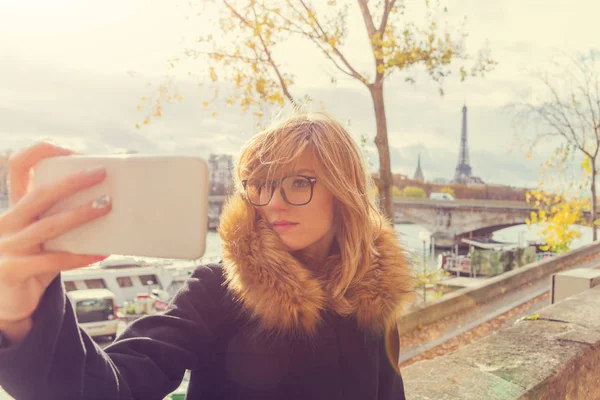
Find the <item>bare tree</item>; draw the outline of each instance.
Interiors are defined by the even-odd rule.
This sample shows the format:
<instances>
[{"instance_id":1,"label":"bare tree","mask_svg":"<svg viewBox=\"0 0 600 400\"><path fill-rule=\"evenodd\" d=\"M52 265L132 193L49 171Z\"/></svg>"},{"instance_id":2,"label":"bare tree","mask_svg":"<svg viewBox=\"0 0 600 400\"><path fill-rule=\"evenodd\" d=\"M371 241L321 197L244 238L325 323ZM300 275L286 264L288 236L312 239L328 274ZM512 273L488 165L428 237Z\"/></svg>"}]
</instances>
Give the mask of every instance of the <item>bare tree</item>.
<instances>
[{"instance_id":1,"label":"bare tree","mask_svg":"<svg viewBox=\"0 0 600 400\"><path fill-rule=\"evenodd\" d=\"M210 81L217 83L215 99L222 81L234 85L235 93L227 99L228 106L237 104L245 111L254 107L256 117L262 117L265 106L280 107L287 103L294 107L304 103L293 90L294 77L278 57L277 50L293 37L300 38L314 46L339 76L360 82L370 92L376 124L374 141L379 155L379 173L375 178L379 192L381 205L387 217L393 220L392 187L393 187L388 137L388 128L384 98L384 83L395 73L404 73L406 81L413 82L412 67L422 67L433 80L440 84L439 91L443 94L442 81L456 68L462 81L468 76L480 76L493 69L496 63L489 57L489 48L483 47L474 58L466 53L464 43L465 33L460 29L455 32L443 27L448 10L437 2L427 0L422 4L393 0L334 0L322 1L296 0L196 0L200 4L220 11L219 30L200 37L198 41L210 50L187 49L184 58L193 59L202 56L202 60L208 59ZM371 47L364 50L364 58L373 60L372 70L363 71L350 60L344 51L348 33L359 28L347 25L347 13L354 6L362 17ZM406 14L406 8L417 8L421 5L426 9L425 21L412 21ZM469 67L451 68L452 61L468 61ZM161 116L160 104L151 103L156 109L155 116ZM170 96L161 91L160 95L170 99L178 95ZM338 80L332 75L332 82Z\"/></svg>"},{"instance_id":2,"label":"bare tree","mask_svg":"<svg viewBox=\"0 0 600 400\"><path fill-rule=\"evenodd\" d=\"M574 56L569 56L567 62L558 65L560 71L554 74L546 73L539 73L536 78L541 85L539 90L535 92L536 96L529 101L516 104L516 118L519 123L532 124L537 130L536 135L532 142L532 148L548 137L558 137L564 140L567 149L583 157L582 165L587 174L591 200L591 209L590 222L593 233L593 240L597 241L597 227L596 223L597 213L597 196L596 179L598 168L597 162L600 149L600 89L598 65L599 53L593 51L586 54L578 54Z\"/></svg>"}]
</instances>

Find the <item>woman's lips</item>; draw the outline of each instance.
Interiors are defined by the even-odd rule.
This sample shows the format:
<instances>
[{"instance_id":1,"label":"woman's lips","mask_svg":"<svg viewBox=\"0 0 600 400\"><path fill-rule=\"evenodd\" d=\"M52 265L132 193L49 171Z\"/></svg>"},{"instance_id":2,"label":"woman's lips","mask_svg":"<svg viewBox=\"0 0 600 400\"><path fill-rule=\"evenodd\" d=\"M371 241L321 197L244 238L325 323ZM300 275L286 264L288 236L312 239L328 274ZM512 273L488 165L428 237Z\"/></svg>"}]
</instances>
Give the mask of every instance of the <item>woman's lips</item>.
<instances>
[{"instance_id":1,"label":"woman's lips","mask_svg":"<svg viewBox=\"0 0 600 400\"><path fill-rule=\"evenodd\" d=\"M298 223L288 222L276 222L272 224L273 229L278 232L284 232L288 231L292 229L296 226L298 225Z\"/></svg>"}]
</instances>

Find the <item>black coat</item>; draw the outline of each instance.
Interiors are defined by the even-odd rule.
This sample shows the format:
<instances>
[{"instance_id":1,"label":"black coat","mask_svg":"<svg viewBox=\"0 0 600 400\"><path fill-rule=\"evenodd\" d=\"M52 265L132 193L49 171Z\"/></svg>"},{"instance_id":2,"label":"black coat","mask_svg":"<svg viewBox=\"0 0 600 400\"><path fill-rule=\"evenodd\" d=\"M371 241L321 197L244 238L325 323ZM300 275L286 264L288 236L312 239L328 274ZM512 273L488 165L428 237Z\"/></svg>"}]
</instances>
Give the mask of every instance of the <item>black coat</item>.
<instances>
[{"instance_id":1,"label":"black coat","mask_svg":"<svg viewBox=\"0 0 600 400\"><path fill-rule=\"evenodd\" d=\"M364 332L353 317L342 317L332 312L325 312L316 334L312 338L284 334L274 335L265 334L233 298L224 281L223 269L220 264L198 267L186 284L177 294L164 314L148 316L133 322L117 340L103 351L77 325L73 309L58 277L50 286L33 318L33 328L19 345L0 349L0 385L18 400L41 399L52 400L107 399L162 399L178 386L186 369L192 370L187 400L230 399L393 400L405 399L401 376L389 361L388 352L397 360L399 338Z\"/></svg>"}]
</instances>

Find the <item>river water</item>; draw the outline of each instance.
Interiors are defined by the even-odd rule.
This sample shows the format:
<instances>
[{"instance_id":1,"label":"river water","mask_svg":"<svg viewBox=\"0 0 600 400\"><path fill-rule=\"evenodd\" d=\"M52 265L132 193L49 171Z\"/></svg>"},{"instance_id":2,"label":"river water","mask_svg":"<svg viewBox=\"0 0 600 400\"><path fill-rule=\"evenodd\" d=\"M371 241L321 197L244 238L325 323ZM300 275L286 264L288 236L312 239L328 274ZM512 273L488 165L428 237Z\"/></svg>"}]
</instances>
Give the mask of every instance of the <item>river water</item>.
<instances>
[{"instance_id":1,"label":"river water","mask_svg":"<svg viewBox=\"0 0 600 400\"><path fill-rule=\"evenodd\" d=\"M419 239L422 237L421 232L425 232L424 236L429 237L430 233L418 225L412 224L396 224L395 229L399 234L399 239L402 245L412 254L416 257L422 257L423 251L423 242ZM541 229L540 225L529 227L525 224L499 230L493 234L493 239L499 241L513 243L518 243L520 236L527 240L542 240ZM207 235L206 248L205 257L215 257L221 255L221 239L215 231L209 231ZM586 227L576 226L575 228L582 233L580 238L574 240L571 246L573 249L592 242L592 236L591 229ZM425 257L430 268L434 266L437 262L436 257L440 250L434 251L433 258L429 251L429 241L425 242Z\"/></svg>"},{"instance_id":2,"label":"river water","mask_svg":"<svg viewBox=\"0 0 600 400\"><path fill-rule=\"evenodd\" d=\"M425 256L430 267L435 266L438 251L434 251L433 258L429 251L429 242L427 241L424 247L420 237L429 237L430 232L415 224L396 224L395 229L399 234L399 240L404 247L415 256L421 258L425 248ZM504 242L518 243L520 238L527 240L542 241L541 228L539 225L530 227L524 224L499 230L493 234L493 239ZM207 234L205 258L211 258L221 256L221 239L215 231L209 231ZM581 233L581 237L574 240L571 246L573 249L592 242L592 236L591 229L587 227L578 226L574 227ZM4 198L0 198L0 210L1 214L6 207L6 202Z\"/></svg>"}]
</instances>

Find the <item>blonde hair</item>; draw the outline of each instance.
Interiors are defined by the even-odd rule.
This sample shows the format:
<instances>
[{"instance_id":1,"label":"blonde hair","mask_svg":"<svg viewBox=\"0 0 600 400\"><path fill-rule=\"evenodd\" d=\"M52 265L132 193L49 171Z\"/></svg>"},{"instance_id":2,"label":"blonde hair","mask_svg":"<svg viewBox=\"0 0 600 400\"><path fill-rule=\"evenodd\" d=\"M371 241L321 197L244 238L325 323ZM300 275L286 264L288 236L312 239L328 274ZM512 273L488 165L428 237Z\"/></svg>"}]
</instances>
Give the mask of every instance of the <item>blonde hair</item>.
<instances>
[{"instance_id":1,"label":"blonde hair","mask_svg":"<svg viewBox=\"0 0 600 400\"><path fill-rule=\"evenodd\" d=\"M358 146L347 131L338 121L323 113L296 113L296 114L262 131L249 140L243 148L236 164L234 177L237 192L244 196L242 180L257 177L272 177L280 168L292 165L297 158L306 151L311 152L317 162L314 167L319 183L329 190L336 200L336 219L337 223L336 238L340 251L341 275L338 286L331 288L333 298L342 297L351 285L361 280L376 256L376 252L374 243L384 220L374 200L369 193L373 183Z\"/></svg>"}]
</instances>

